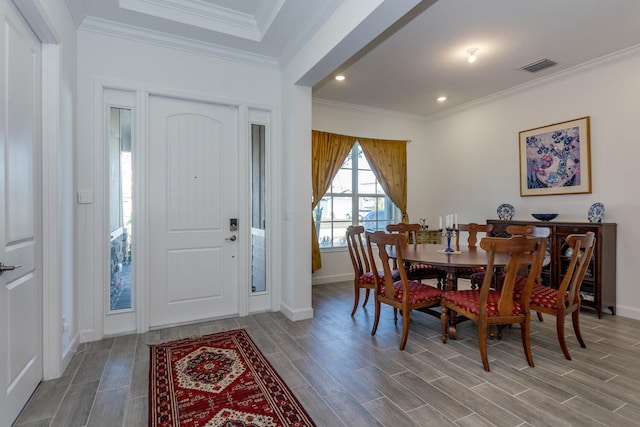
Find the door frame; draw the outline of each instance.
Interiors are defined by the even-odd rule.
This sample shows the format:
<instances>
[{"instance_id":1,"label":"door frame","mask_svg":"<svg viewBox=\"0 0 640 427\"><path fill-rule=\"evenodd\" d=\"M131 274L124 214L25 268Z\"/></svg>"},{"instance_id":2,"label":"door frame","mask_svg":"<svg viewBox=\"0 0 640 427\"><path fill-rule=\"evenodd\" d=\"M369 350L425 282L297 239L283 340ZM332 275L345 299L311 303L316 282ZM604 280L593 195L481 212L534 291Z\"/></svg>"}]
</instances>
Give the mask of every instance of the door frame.
<instances>
[{"instance_id":1,"label":"door frame","mask_svg":"<svg viewBox=\"0 0 640 427\"><path fill-rule=\"evenodd\" d=\"M60 250L63 240L61 226L63 215L73 214L74 206L65 206L61 186L65 184L62 179L60 154L62 149L60 117L61 95L61 65L60 38L53 24L37 0L24 0L17 2L12 2L20 12L41 43L41 100L42 104L41 125L41 163L42 195L41 200L42 236L42 257L41 274L43 278L42 306L43 334L43 379L47 380L60 377L74 354L77 343L77 336L73 337L65 343L62 304L62 254ZM74 190L66 188L67 192Z\"/></svg>"},{"instance_id":2,"label":"door frame","mask_svg":"<svg viewBox=\"0 0 640 427\"><path fill-rule=\"evenodd\" d=\"M238 109L238 187L239 191L238 218L241 229L246 231L238 234L238 283L250 283L251 256L250 209L250 153L249 110L271 111L271 140L275 141L274 128L275 106L251 105L237 101L183 91L172 91L151 86L145 83L126 82L103 79L94 82L94 118L96 125L94 129L94 139L100 148L95 150L94 165L94 179L96 192L94 211L96 224L94 238L94 265L99 267L94 270L94 307L100 309L94 311L94 327L90 337L85 333L86 341L102 339L104 335L104 317L106 312L105 287L109 283L108 256L107 245L99 243L108 236L107 187L108 158L104 148L104 91L108 89L135 93L137 113L134 124L136 141L134 155L134 196L134 208L136 225L135 252L132 274L135 282L134 298L135 330L110 331L111 335L122 333L143 333L149 330L148 304L149 250L148 239L149 233L148 224L149 210L147 197L149 185L147 160L148 152L149 101L151 96L160 96L234 107ZM275 262L279 257L272 256L267 280L271 285L269 307L263 306L262 311L279 310L279 286L274 278L280 270ZM238 286L238 302L239 316L246 316L250 311L250 290L248 286ZM273 202L269 214L273 226Z\"/></svg>"}]
</instances>

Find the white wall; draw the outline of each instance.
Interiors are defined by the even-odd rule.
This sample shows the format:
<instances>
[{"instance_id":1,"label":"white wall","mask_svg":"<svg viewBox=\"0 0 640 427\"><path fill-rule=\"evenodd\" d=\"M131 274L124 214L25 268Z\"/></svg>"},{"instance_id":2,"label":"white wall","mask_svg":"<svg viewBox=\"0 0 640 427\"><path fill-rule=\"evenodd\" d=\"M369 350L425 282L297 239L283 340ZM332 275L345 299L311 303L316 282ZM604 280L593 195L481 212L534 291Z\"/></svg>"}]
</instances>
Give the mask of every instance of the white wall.
<instances>
[{"instance_id":1,"label":"white wall","mask_svg":"<svg viewBox=\"0 0 640 427\"><path fill-rule=\"evenodd\" d=\"M241 106L250 106L278 111L280 105L281 83L280 72L276 67L244 64L213 57L81 30L78 34L78 131L77 164L77 189L94 191L94 203L78 205L77 219L77 280L78 322L83 342L101 338L102 330L101 320L104 310L103 296L105 279L103 262L108 262L104 250L106 236L100 235L106 211L104 190L105 186L102 167L105 163L102 137L95 133L101 119L100 84L106 84L112 87L130 89L142 94L146 92L164 93L230 103ZM139 96L140 104L138 112L144 116L144 96Z\"/></svg>"},{"instance_id":2,"label":"white wall","mask_svg":"<svg viewBox=\"0 0 640 427\"><path fill-rule=\"evenodd\" d=\"M530 212L559 212L558 221L586 221L588 207L597 200L605 205L604 221L618 223L617 268L617 315L640 319L640 288L636 285L634 264L640 257L640 248L632 242L640 241L640 228L632 226L640 211L640 169L636 165L640 150L634 128L640 114L637 100L640 93L640 79L636 78L640 65L640 51L619 55L557 78L506 93L438 118L433 118L423 124L422 135L415 137L402 133L402 119L392 114L385 119L374 113L376 129L395 129L394 134L375 135L382 138L409 138L413 140L408 149L409 186L408 191L408 210L411 220L426 216L433 226L438 216L448 212L458 212L460 222L479 221L496 217L496 207L502 203L511 203L516 209L515 219L531 219ZM553 196L519 197L518 131L583 117L591 116L591 146L592 194ZM347 120L351 111L334 106L331 111L314 103L313 124L315 129L351 134L362 132L362 123ZM332 257L323 257L323 269L314 275L314 281L320 283L324 274L335 276L339 274L328 262ZM343 262L349 275L350 264ZM330 125L331 121L343 125Z\"/></svg>"}]
</instances>

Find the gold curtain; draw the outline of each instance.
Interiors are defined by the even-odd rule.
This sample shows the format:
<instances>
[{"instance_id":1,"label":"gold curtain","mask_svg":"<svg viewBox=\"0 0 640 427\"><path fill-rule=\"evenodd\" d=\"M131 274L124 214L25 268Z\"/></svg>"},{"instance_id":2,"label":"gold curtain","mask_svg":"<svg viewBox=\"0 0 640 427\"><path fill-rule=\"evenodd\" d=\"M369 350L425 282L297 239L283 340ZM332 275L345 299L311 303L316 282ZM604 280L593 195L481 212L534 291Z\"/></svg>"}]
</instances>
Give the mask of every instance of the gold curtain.
<instances>
[{"instance_id":1,"label":"gold curtain","mask_svg":"<svg viewBox=\"0 0 640 427\"><path fill-rule=\"evenodd\" d=\"M406 151L406 141L371 139L359 138L357 139L361 146L365 156L370 165L372 170L386 193L397 207L401 210L402 222L408 223L409 220L407 212L407 174Z\"/></svg>"},{"instance_id":2,"label":"gold curtain","mask_svg":"<svg viewBox=\"0 0 640 427\"><path fill-rule=\"evenodd\" d=\"M313 211L320 201L322 197L328 189L333 179L342 165L349 152L356 141L355 137L348 136L312 130L312 184L313 190L312 213L312 272L321 268L321 257L317 233L313 216Z\"/></svg>"}]
</instances>

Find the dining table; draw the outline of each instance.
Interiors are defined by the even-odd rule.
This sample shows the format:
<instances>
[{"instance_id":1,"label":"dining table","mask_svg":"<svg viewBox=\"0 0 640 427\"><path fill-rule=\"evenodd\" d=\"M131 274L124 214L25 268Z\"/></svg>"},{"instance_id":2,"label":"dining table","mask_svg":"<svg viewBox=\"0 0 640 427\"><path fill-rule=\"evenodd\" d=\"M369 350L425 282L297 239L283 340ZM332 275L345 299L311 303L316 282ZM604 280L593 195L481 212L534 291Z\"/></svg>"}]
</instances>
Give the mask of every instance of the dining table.
<instances>
[{"instance_id":1,"label":"dining table","mask_svg":"<svg viewBox=\"0 0 640 427\"><path fill-rule=\"evenodd\" d=\"M486 267L489 260L489 252L479 247L460 247L452 252L444 252L445 246L433 244L424 244L410 243L400 249L403 261L408 262L428 264L443 268L447 273L445 286L445 290L457 290L457 270L472 267ZM494 269L503 269L509 263L510 255L497 253L494 258ZM449 337L453 339L457 338L456 324L465 318L461 316L454 319L450 318L449 327ZM391 247L388 254L392 258L397 258L396 249Z\"/></svg>"}]
</instances>

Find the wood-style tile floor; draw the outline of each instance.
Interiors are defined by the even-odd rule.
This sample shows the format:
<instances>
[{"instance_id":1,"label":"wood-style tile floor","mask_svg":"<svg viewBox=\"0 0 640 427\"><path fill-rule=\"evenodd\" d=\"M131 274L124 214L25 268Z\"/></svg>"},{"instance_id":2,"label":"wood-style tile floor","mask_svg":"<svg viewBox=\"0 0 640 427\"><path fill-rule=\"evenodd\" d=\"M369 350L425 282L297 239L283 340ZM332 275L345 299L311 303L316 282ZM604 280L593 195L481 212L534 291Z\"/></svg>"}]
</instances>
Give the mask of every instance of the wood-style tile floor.
<instances>
[{"instance_id":1,"label":"wood-style tile floor","mask_svg":"<svg viewBox=\"0 0 640 427\"><path fill-rule=\"evenodd\" d=\"M565 360L557 343L554 320L547 316L542 323L532 319L532 349L536 367L530 368L525 361L518 327L504 331L504 339L491 341L489 347L491 373L483 371L478 350L476 325L468 321L459 325L458 340L441 343L439 319L422 313L414 312L406 351L398 351L400 328L393 325L391 308L383 307L381 322L375 337L370 335L374 312L372 301L350 318L353 301L351 283L313 286L314 319L292 323L280 313L268 313L152 331L146 334L115 337L82 346L61 378L42 383L18 420L16 426L69 426L147 426L148 395L149 344L236 328L246 328L258 346L295 393L319 426L515 426L541 425L552 426L640 426L640 321L605 314L601 320L591 311L581 312L581 327L588 348L580 348L569 325L565 331L573 361Z\"/></svg>"}]
</instances>

